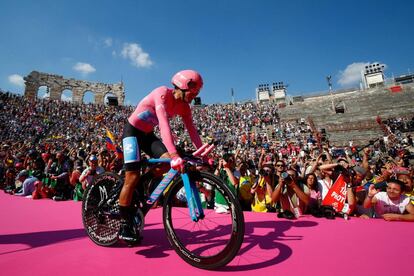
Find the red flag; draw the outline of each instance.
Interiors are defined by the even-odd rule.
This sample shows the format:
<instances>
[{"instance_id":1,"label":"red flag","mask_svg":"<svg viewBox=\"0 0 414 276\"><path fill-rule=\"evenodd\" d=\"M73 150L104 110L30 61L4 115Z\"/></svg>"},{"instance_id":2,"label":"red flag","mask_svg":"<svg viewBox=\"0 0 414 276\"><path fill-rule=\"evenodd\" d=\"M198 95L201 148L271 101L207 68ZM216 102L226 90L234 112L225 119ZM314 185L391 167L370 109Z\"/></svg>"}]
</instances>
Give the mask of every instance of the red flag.
<instances>
[{"instance_id":1,"label":"red flag","mask_svg":"<svg viewBox=\"0 0 414 276\"><path fill-rule=\"evenodd\" d=\"M348 211L345 204L346 203L347 189L347 184L345 181L344 177L341 173L333 185L330 189L327 194L323 200L322 205L326 205L331 206L335 209L336 212L341 212L348 213ZM345 211L344 209L345 206Z\"/></svg>"},{"instance_id":2,"label":"red flag","mask_svg":"<svg viewBox=\"0 0 414 276\"><path fill-rule=\"evenodd\" d=\"M120 159L124 158L123 157L123 153L122 149L118 146L116 146L116 152L115 150L116 156Z\"/></svg>"}]
</instances>

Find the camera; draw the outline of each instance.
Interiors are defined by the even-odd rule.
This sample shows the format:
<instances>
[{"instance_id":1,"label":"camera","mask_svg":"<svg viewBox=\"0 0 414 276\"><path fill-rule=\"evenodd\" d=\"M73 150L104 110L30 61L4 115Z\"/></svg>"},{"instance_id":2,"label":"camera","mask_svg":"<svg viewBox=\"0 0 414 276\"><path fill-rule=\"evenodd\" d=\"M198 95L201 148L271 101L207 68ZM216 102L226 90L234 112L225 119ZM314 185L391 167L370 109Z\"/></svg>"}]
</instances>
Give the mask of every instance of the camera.
<instances>
[{"instance_id":1,"label":"camera","mask_svg":"<svg viewBox=\"0 0 414 276\"><path fill-rule=\"evenodd\" d=\"M332 206L328 206L324 205L317 208L311 210L311 214L316 217L320 218L324 217L328 219L335 219L336 213Z\"/></svg>"},{"instance_id":2,"label":"camera","mask_svg":"<svg viewBox=\"0 0 414 276\"><path fill-rule=\"evenodd\" d=\"M323 216L324 217L328 219L335 219L336 212L332 206L321 206L321 209Z\"/></svg>"},{"instance_id":3,"label":"camera","mask_svg":"<svg viewBox=\"0 0 414 276\"><path fill-rule=\"evenodd\" d=\"M283 172L281 175L282 178L286 181L291 181L292 179L292 178L287 172Z\"/></svg>"}]
</instances>

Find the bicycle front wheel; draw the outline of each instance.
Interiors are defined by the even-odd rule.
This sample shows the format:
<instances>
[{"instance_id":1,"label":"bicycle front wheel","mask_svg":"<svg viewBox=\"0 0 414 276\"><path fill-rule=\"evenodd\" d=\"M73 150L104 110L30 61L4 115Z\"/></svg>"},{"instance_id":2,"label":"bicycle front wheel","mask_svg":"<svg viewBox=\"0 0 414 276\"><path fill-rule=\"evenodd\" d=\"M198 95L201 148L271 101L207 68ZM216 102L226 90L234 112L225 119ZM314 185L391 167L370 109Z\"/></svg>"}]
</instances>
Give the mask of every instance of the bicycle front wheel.
<instances>
[{"instance_id":1,"label":"bicycle front wheel","mask_svg":"<svg viewBox=\"0 0 414 276\"><path fill-rule=\"evenodd\" d=\"M205 217L196 222L191 219L185 198L183 186L183 181L180 179L173 183L167 195L164 203L163 216L163 220L169 242L180 257L193 266L205 269L213 269L224 266L228 263L235 257L239 250L243 241L244 233L244 219L239 202L227 186L217 177L207 172L193 172L189 175L192 182L195 182L199 190L200 198L208 201L220 197L221 199L219 207L214 209L207 209L203 202L203 209Z\"/></svg>"}]
</instances>

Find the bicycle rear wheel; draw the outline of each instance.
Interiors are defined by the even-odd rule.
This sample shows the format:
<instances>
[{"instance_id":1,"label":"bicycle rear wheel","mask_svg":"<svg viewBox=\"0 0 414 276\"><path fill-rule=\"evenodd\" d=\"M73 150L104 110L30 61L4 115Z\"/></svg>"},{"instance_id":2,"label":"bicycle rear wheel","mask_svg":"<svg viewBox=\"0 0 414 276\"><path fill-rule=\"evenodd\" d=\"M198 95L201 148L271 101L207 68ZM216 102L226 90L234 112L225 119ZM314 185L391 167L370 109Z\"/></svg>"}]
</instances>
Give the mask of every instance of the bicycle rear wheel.
<instances>
[{"instance_id":1,"label":"bicycle rear wheel","mask_svg":"<svg viewBox=\"0 0 414 276\"><path fill-rule=\"evenodd\" d=\"M196 181L200 191L201 197L208 199L215 194L216 197L220 195L225 199L225 203L222 201L221 209L216 210L204 208L205 217L196 222L192 221L189 212L183 192L183 181L180 179L173 183L165 199L163 213L163 220L169 242L180 257L193 266L205 269L213 269L224 266L234 258L239 250L243 241L244 233L244 216L238 201L227 186L218 177L206 172L193 172L190 175L191 182Z\"/></svg>"},{"instance_id":2,"label":"bicycle rear wheel","mask_svg":"<svg viewBox=\"0 0 414 276\"><path fill-rule=\"evenodd\" d=\"M116 194L114 202L110 204L104 203L101 208L98 207L100 203L108 200L108 197L115 188L122 184L122 180L120 176L112 173L105 173L96 177L93 184L87 187L84 193L82 208L82 216L84 227L88 235L92 240L92 241L101 246L110 246L114 244L118 241L118 234L120 226L119 213L119 204L118 199L119 193Z\"/></svg>"}]
</instances>

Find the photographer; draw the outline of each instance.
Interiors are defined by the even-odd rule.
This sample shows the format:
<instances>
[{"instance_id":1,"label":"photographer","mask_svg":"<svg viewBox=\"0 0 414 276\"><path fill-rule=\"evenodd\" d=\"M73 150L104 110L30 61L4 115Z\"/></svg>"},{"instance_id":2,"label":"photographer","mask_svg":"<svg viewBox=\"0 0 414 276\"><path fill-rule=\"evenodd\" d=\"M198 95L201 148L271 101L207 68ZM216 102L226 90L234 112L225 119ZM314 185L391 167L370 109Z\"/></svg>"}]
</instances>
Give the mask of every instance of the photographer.
<instances>
[{"instance_id":1,"label":"photographer","mask_svg":"<svg viewBox=\"0 0 414 276\"><path fill-rule=\"evenodd\" d=\"M276 170L275 175L275 179L274 183L278 183L280 178L282 174L285 170L286 169L286 165L284 161L282 160L278 160L275 165Z\"/></svg>"},{"instance_id":2,"label":"photographer","mask_svg":"<svg viewBox=\"0 0 414 276\"><path fill-rule=\"evenodd\" d=\"M253 195L250 193L252 185L254 182L254 175L250 173L249 174L248 166L246 162L241 162L238 169L240 173L240 176L238 188L238 192L239 200L241 204L243 211L251 211L251 204L253 200Z\"/></svg>"},{"instance_id":3,"label":"photographer","mask_svg":"<svg viewBox=\"0 0 414 276\"><path fill-rule=\"evenodd\" d=\"M275 177L274 168L271 163L264 163L261 168L259 172L259 177L255 183L252 187L250 191L253 196L253 201L251 207L252 211L257 212L274 212L276 211L273 203L271 197L273 190L275 182Z\"/></svg>"},{"instance_id":4,"label":"photographer","mask_svg":"<svg viewBox=\"0 0 414 276\"><path fill-rule=\"evenodd\" d=\"M324 200L328 193L334 185L335 182L341 174L342 174L346 183L346 196L345 201L349 209L349 215L354 211L356 206L356 202L355 195L353 190L353 186L357 186L361 179L363 179L366 173L366 172L362 167L356 166L352 168L346 168L337 163L331 163L318 166L322 174L322 179L318 179L318 188L320 192L321 190L322 201Z\"/></svg>"},{"instance_id":5,"label":"photographer","mask_svg":"<svg viewBox=\"0 0 414 276\"><path fill-rule=\"evenodd\" d=\"M84 170L79 178L80 183L81 182L83 190L92 183L95 176L105 172L104 168L100 166L98 166L98 159L96 155L91 155L88 160L88 164L89 166Z\"/></svg>"},{"instance_id":6,"label":"photographer","mask_svg":"<svg viewBox=\"0 0 414 276\"><path fill-rule=\"evenodd\" d=\"M215 171L215 175L219 176L230 189L236 197L236 193L239 182L240 174L236 169L235 158L233 154L227 153L219 160L218 168ZM215 193L215 209L217 213L224 213L228 212L228 208L226 199L222 195L221 193Z\"/></svg>"},{"instance_id":7,"label":"photographer","mask_svg":"<svg viewBox=\"0 0 414 276\"><path fill-rule=\"evenodd\" d=\"M277 216L290 219L297 218L304 213L309 203L310 198L308 189L306 185L300 184L297 178L297 173L294 169L289 169L282 174L280 178L277 186L272 194L272 202L280 202L281 208L281 213ZM306 190L304 193L304 189Z\"/></svg>"}]
</instances>

